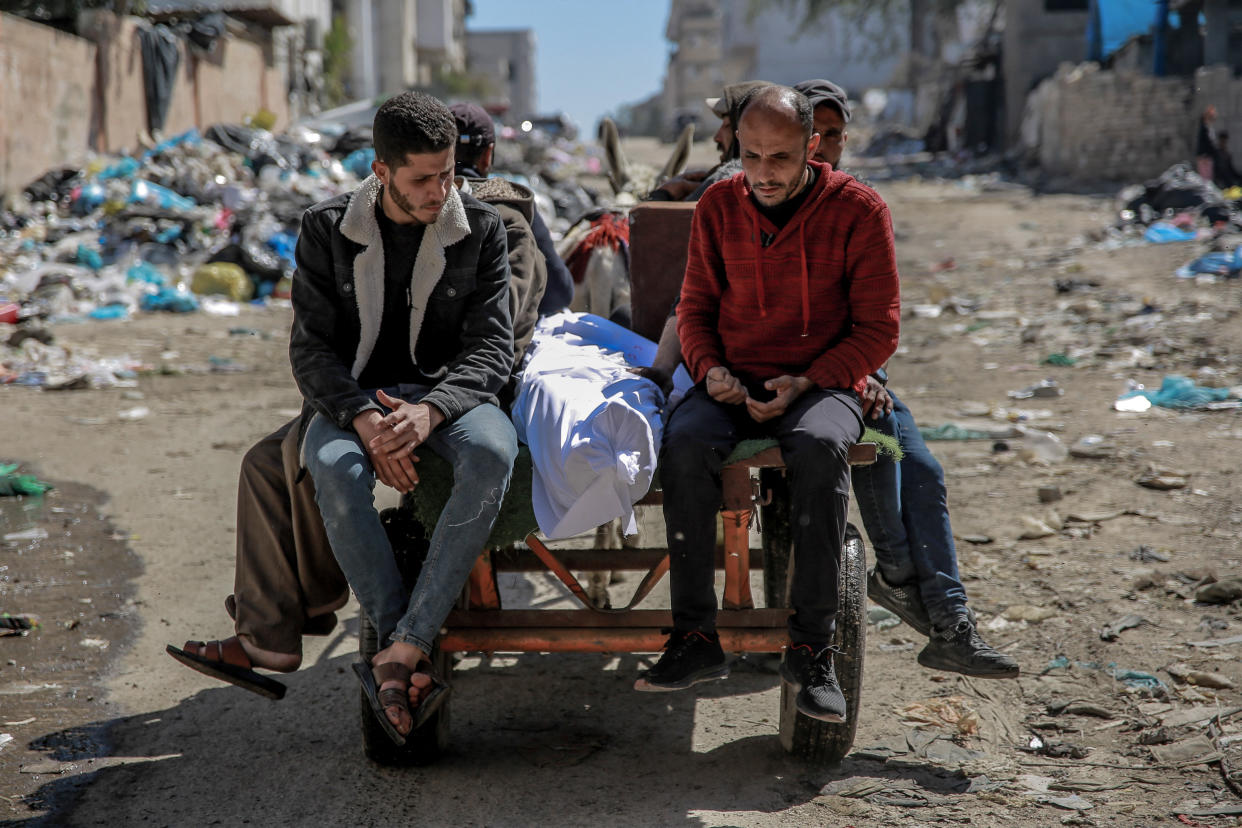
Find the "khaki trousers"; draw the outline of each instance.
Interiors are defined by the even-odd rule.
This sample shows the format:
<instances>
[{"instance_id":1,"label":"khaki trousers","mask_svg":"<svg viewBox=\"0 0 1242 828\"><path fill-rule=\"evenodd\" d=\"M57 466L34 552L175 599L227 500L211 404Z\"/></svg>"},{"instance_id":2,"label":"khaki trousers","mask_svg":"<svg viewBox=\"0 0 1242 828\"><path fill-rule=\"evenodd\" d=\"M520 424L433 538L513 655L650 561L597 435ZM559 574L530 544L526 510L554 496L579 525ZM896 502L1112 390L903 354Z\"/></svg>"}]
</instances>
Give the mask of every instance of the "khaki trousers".
<instances>
[{"instance_id":1,"label":"khaki trousers","mask_svg":"<svg viewBox=\"0 0 1242 828\"><path fill-rule=\"evenodd\" d=\"M332 553L315 499L314 485L308 473L299 478L298 436L301 422L300 416L258 441L243 457L238 488L235 591L235 633L260 649L283 654L301 654L302 631L307 619L332 612L344 605L349 598L349 587Z\"/></svg>"}]
</instances>

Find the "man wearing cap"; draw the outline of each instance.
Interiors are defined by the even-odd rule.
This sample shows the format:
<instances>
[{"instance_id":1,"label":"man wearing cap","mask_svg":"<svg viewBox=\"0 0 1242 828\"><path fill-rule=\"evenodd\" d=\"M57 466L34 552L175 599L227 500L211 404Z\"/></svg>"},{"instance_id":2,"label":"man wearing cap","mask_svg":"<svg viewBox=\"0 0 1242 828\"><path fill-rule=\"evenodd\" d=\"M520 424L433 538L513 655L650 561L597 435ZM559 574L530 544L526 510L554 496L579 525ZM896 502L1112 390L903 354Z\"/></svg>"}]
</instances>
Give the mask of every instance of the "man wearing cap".
<instances>
[{"instance_id":1,"label":"man wearing cap","mask_svg":"<svg viewBox=\"0 0 1242 828\"><path fill-rule=\"evenodd\" d=\"M484 179L488 177L494 159L495 133L492 118L481 106L471 103L458 103L450 107L460 131L456 151L456 174L468 178ZM573 296L573 284L571 274L557 253L547 225L536 207L529 222L539 251L545 260L547 272L547 283L538 310L540 317L566 310Z\"/></svg>"},{"instance_id":2,"label":"man wearing cap","mask_svg":"<svg viewBox=\"0 0 1242 828\"><path fill-rule=\"evenodd\" d=\"M899 463L882 456L874 465L854 467L852 476L855 498L875 554L876 564L868 578L868 598L895 613L929 641L917 658L924 667L989 678L1017 678L1020 669L1015 660L989 646L979 635L958 573L955 548L949 517L943 469L925 445L910 410L886 386L888 376L882 368L868 376L862 398L863 414L877 430L897 438L905 455ZM845 90L828 80L814 79L794 85L813 105L814 130L820 139L815 158L839 170L851 115Z\"/></svg>"},{"instance_id":3,"label":"man wearing cap","mask_svg":"<svg viewBox=\"0 0 1242 828\"><path fill-rule=\"evenodd\" d=\"M648 199L658 201L697 201L711 184L727 179L741 171L735 134L738 107L748 93L771 84L765 81L746 81L726 86L720 97L706 98L705 102L722 122L713 137L721 162L710 170L687 172L667 180L649 194Z\"/></svg>"}]
</instances>

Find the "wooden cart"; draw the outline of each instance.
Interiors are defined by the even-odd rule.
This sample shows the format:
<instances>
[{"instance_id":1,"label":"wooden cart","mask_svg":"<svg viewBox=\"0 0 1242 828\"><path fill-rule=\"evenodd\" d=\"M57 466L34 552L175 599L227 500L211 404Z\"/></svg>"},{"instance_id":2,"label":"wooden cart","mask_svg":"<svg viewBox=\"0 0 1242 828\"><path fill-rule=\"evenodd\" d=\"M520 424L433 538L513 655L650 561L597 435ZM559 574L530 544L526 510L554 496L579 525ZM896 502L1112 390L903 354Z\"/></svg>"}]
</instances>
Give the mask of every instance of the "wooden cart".
<instances>
[{"instance_id":1,"label":"wooden cart","mask_svg":"<svg viewBox=\"0 0 1242 828\"><path fill-rule=\"evenodd\" d=\"M457 608L450 614L433 658L445 677L451 673L451 652L659 652L672 625L671 611L640 607L669 569L667 548L551 550L534 533L535 520L529 504L506 501L497 525L518 523L533 530L521 540L492 536L496 547L480 554ZM717 567L725 572L725 588L717 623L723 649L739 653L779 653L786 644L791 552L788 498L782 456L774 441L747 441L738 447L722 469L724 542L717 550ZM836 644L844 654L833 660L849 708L848 722L832 725L797 713L792 688L782 680L779 737L785 750L815 764L833 764L845 756L852 744L859 716L865 634L866 561L861 536L851 524L842 550ZM657 339L679 287L684 270L692 204L654 203L637 206L630 214L634 330L653 340ZM386 764L424 764L435 760L448 745L451 700L398 748L386 737L364 697L361 705L364 748L370 759ZM574 610L505 609L497 585L498 570L551 571L582 605ZM595 608L574 571L640 571L645 572L628 604L618 609ZM398 560L410 586L416 578L421 533L407 506L384 515ZM368 662L378 649L375 631L363 613L360 655ZM851 464L875 462L876 445L862 442L850 449ZM763 570L764 608L756 608L751 591L751 570ZM760 517L762 549L750 549L750 528L756 516ZM659 505L662 492L652 490L640 505ZM514 475L529 467L529 455L523 447Z\"/></svg>"}]
</instances>

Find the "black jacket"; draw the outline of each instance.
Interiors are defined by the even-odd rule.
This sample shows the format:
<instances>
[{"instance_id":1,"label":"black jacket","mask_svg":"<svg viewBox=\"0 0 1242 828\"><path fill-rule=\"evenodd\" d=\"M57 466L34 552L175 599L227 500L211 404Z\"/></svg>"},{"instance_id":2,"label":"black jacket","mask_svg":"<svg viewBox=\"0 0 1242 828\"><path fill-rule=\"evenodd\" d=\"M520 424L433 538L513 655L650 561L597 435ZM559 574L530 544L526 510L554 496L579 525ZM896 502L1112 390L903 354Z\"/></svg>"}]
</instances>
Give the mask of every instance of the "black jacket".
<instances>
[{"instance_id":1,"label":"black jacket","mask_svg":"<svg viewBox=\"0 0 1242 828\"><path fill-rule=\"evenodd\" d=\"M513 336L509 308L506 234L496 209L453 188L437 221L427 228L415 262L411 291L411 355L419 376L392 378L391 384L414 383L434 386L422 400L438 407L450 421L480 404L492 403L509 377L513 362ZM383 310L384 256L375 209L381 186L374 175L353 192L319 203L305 212L295 253L297 265L292 291L294 320L289 349L293 375L308 406L345 430L359 413L378 407L356 382L375 345Z\"/></svg>"}]
</instances>

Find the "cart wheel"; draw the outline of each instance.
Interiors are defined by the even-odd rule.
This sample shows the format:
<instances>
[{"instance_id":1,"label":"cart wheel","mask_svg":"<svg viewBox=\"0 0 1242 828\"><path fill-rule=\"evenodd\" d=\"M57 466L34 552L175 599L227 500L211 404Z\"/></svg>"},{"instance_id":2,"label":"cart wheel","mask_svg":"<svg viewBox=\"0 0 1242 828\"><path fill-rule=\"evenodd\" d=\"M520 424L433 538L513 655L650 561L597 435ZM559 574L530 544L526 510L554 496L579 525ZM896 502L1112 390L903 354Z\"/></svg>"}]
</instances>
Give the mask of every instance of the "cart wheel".
<instances>
[{"instance_id":1,"label":"cart wheel","mask_svg":"<svg viewBox=\"0 0 1242 828\"><path fill-rule=\"evenodd\" d=\"M408 733L404 746L397 746L390 740L377 720L366 697L360 689L362 739L365 753L369 759L383 765L425 765L436 761L449 745L451 697L445 700L437 712L420 727ZM376 630L364 613L360 613L360 656L367 664L378 650ZM449 655L440 651L438 645L429 656L435 669L442 677L449 678L452 664Z\"/></svg>"},{"instance_id":2,"label":"cart wheel","mask_svg":"<svg viewBox=\"0 0 1242 828\"><path fill-rule=\"evenodd\" d=\"M847 721L840 724L819 721L798 713L795 703L796 694L788 682L782 681L779 738L784 749L807 762L818 765L831 765L841 762L852 746L860 717L861 694L866 626L865 605L866 565L864 545L857 529L850 523L842 551L840 573L840 599L835 643L843 653L834 657L834 665L847 705Z\"/></svg>"},{"instance_id":3,"label":"cart wheel","mask_svg":"<svg viewBox=\"0 0 1242 828\"><path fill-rule=\"evenodd\" d=\"M770 504L761 507L760 516L762 529L761 536L763 552L764 582L765 607L788 607L788 575L792 546L792 538L789 519L789 490L786 476L779 469L760 469L761 490L771 493Z\"/></svg>"}]
</instances>

